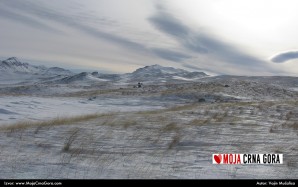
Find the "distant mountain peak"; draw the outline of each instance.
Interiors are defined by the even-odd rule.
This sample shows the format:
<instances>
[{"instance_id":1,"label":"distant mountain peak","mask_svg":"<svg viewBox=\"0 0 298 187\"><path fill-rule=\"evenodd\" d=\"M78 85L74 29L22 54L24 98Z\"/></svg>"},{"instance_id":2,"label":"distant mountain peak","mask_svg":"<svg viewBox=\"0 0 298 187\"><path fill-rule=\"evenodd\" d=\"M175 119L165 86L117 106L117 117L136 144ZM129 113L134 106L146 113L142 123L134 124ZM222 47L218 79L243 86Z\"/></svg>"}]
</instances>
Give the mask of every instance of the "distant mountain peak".
<instances>
[{"instance_id":1,"label":"distant mountain peak","mask_svg":"<svg viewBox=\"0 0 298 187\"><path fill-rule=\"evenodd\" d=\"M208 75L203 72L191 72L181 69L170 67L166 67L156 64L155 65L147 66L138 69L131 73L132 79L137 80L143 81L146 80L167 80L172 79L170 80L178 79L182 80L182 79L186 80L187 79L195 79L204 77Z\"/></svg>"},{"instance_id":2,"label":"distant mountain peak","mask_svg":"<svg viewBox=\"0 0 298 187\"><path fill-rule=\"evenodd\" d=\"M22 62L18 60L19 59L15 57L11 57L7 59L3 61L2 60L2 64L4 64L8 66L28 66L28 63L22 63Z\"/></svg>"},{"instance_id":3,"label":"distant mountain peak","mask_svg":"<svg viewBox=\"0 0 298 187\"><path fill-rule=\"evenodd\" d=\"M72 72L68 70L63 69L63 68L56 67L48 68L44 66L36 66L21 62L17 57L11 57L7 59L6 60L0 61L0 71L3 71L7 73L18 73L37 74L41 74L60 75L68 75L72 74Z\"/></svg>"},{"instance_id":4,"label":"distant mountain peak","mask_svg":"<svg viewBox=\"0 0 298 187\"><path fill-rule=\"evenodd\" d=\"M144 73L155 74L160 73L167 74L184 73L188 71L184 70L171 67L166 67L156 64L154 64L156 65L146 66L142 68L140 68L133 72L134 73Z\"/></svg>"},{"instance_id":5,"label":"distant mountain peak","mask_svg":"<svg viewBox=\"0 0 298 187\"><path fill-rule=\"evenodd\" d=\"M7 61L12 61L19 62L18 58L16 57L11 57L6 60Z\"/></svg>"},{"instance_id":6,"label":"distant mountain peak","mask_svg":"<svg viewBox=\"0 0 298 187\"><path fill-rule=\"evenodd\" d=\"M143 68L163 68L165 67L157 64L153 64L155 65L146 66Z\"/></svg>"}]
</instances>

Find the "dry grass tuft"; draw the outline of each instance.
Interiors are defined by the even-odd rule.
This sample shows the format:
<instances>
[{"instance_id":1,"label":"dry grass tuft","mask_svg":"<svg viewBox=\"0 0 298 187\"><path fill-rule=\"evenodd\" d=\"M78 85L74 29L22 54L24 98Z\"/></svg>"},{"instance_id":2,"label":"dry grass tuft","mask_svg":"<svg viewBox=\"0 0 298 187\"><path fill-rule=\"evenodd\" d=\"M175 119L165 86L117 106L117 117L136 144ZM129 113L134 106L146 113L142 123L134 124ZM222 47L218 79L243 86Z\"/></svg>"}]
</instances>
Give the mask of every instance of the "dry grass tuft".
<instances>
[{"instance_id":1,"label":"dry grass tuft","mask_svg":"<svg viewBox=\"0 0 298 187\"><path fill-rule=\"evenodd\" d=\"M179 127L175 124L177 123L170 123L168 124L164 127L162 129L163 132L174 131L180 130L179 129Z\"/></svg>"},{"instance_id":2,"label":"dry grass tuft","mask_svg":"<svg viewBox=\"0 0 298 187\"><path fill-rule=\"evenodd\" d=\"M294 112L290 111L286 114L286 118L285 116L286 120L290 120L290 118L292 118L293 113Z\"/></svg>"},{"instance_id":3,"label":"dry grass tuft","mask_svg":"<svg viewBox=\"0 0 298 187\"><path fill-rule=\"evenodd\" d=\"M79 128L75 129L70 132L70 136L66 139L65 140L64 147L63 145L62 151L69 151L70 147L75 139L76 139L77 135L78 135L79 129L77 129Z\"/></svg>"},{"instance_id":4,"label":"dry grass tuft","mask_svg":"<svg viewBox=\"0 0 298 187\"><path fill-rule=\"evenodd\" d=\"M278 132L278 127L280 126L276 125L272 125L269 130L270 133L274 133Z\"/></svg>"},{"instance_id":5,"label":"dry grass tuft","mask_svg":"<svg viewBox=\"0 0 298 187\"><path fill-rule=\"evenodd\" d=\"M198 106L198 104L190 104L188 105L176 106L163 110L166 112L180 111L193 109L194 108Z\"/></svg>"},{"instance_id":6,"label":"dry grass tuft","mask_svg":"<svg viewBox=\"0 0 298 187\"><path fill-rule=\"evenodd\" d=\"M172 140L168 146L168 149L173 149L173 147L177 145L180 141L181 139L181 135L178 133L176 133L172 138Z\"/></svg>"},{"instance_id":7,"label":"dry grass tuft","mask_svg":"<svg viewBox=\"0 0 298 187\"><path fill-rule=\"evenodd\" d=\"M287 167L297 168L295 167L297 167L297 163L295 161L291 160L287 162Z\"/></svg>"},{"instance_id":8,"label":"dry grass tuft","mask_svg":"<svg viewBox=\"0 0 298 187\"><path fill-rule=\"evenodd\" d=\"M205 125L210 121L207 119L195 119L191 121L190 121L189 125L195 125L196 126L201 125Z\"/></svg>"},{"instance_id":9,"label":"dry grass tuft","mask_svg":"<svg viewBox=\"0 0 298 187\"><path fill-rule=\"evenodd\" d=\"M126 121L122 121L120 124L126 129L131 126L133 126L137 124L137 121L133 120L124 120Z\"/></svg>"},{"instance_id":10,"label":"dry grass tuft","mask_svg":"<svg viewBox=\"0 0 298 187\"><path fill-rule=\"evenodd\" d=\"M63 125L67 125L76 123L90 120L101 117L109 115L112 115L110 114L88 114L90 115L86 115L71 117L60 118L60 117L48 121L34 122L26 121L22 122L18 122L7 126L0 127L0 130L8 131L12 131L24 129L32 127L37 127L37 128L54 126Z\"/></svg>"},{"instance_id":11,"label":"dry grass tuft","mask_svg":"<svg viewBox=\"0 0 298 187\"><path fill-rule=\"evenodd\" d=\"M282 124L282 127L293 128L291 129L298 130L298 122L286 122Z\"/></svg>"}]
</instances>

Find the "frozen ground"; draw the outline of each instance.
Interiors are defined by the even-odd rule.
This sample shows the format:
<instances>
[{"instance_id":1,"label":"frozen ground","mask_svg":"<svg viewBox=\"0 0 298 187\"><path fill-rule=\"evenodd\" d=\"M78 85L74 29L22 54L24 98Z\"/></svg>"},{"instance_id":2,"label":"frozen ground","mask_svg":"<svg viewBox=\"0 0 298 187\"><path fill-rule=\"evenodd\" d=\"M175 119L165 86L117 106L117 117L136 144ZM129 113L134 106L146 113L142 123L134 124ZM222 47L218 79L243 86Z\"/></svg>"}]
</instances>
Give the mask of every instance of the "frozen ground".
<instances>
[{"instance_id":1,"label":"frozen ground","mask_svg":"<svg viewBox=\"0 0 298 187\"><path fill-rule=\"evenodd\" d=\"M159 110L138 112L121 112L102 115L79 122L44 124L18 124L4 128L2 127L0 139L1 155L0 153L1 173L2 178L131 178L249 178L273 178L292 179L298 177L297 162L298 142L297 113L298 115L297 101L291 102L245 102L214 104L194 104ZM284 153L284 165L212 165L210 156L215 153Z\"/></svg>"},{"instance_id":2,"label":"frozen ground","mask_svg":"<svg viewBox=\"0 0 298 187\"><path fill-rule=\"evenodd\" d=\"M234 76L192 77L197 75L169 68L164 70L177 73L171 78L170 74L154 76L154 80L144 81L142 88L135 88L137 81L132 81L131 77L144 80L149 77L143 75L144 70L147 73L162 67L155 66L150 69L143 68L130 75L103 75L83 73L77 75L61 76L37 76L19 79L15 77L11 80L6 76L0 84L0 178L41 178L45 179L62 178L80 179L101 178L190 178L205 179L248 178L297 179L298 173L298 91L298 77L238 77ZM284 153L284 165L212 165L212 155L218 153ZM91 75L99 79L94 79Z\"/></svg>"},{"instance_id":3,"label":"frozen ground","mask_svg":"<svg viewBox=\"0 0 298 187\"><path fill-rule=\"evenodd\" d=\"M0 110L0 125L18 122L23 121L34 121L49 120L55 118L71 117L74 116L87 114L100 113L120 112L127 111L136 111L149 110L160 109L164 108L168 104L157 101L147 99L135 98L108 98L106 97L86 98L46 97L11 96L5 96L0 98L1 107Z\"/></svg>"}]
</instances>

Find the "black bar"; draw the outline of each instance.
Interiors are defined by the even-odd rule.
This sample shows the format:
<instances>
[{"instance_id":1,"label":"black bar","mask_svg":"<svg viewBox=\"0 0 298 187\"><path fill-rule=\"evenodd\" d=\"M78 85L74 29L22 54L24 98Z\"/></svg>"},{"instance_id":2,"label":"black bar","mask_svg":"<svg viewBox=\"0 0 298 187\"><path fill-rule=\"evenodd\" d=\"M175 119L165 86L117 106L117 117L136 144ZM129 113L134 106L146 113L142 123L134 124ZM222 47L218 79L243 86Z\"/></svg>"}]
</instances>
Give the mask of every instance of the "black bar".
<instances>
[{"instance_id":1,"label":"black bar","mask_svg":"<svg viewBox=\"0 0 298 187\"><path fill-rule=\"evenodd\" d=\"M212 180L208 179L192 180L163 180L165 179L157 180L126 180L104 180L106 179L98 180L82 180L70 179L62 180L34 179L0 179L0 186L6 186L4 187L15 186L32 186L30 187L39 186L55 186L59 187L63 186L78 186L76 185L85 186L97 186L105 184L110 185L137 185L144 184L148 185L171 184L175 185L192 186L198 187L199 185L218 186L242 185L249 186L297 186L298 180L296 179L270 179L266 180L262 179L244 180L238 179L240 180Z\"/></svg>"}]
</instances>

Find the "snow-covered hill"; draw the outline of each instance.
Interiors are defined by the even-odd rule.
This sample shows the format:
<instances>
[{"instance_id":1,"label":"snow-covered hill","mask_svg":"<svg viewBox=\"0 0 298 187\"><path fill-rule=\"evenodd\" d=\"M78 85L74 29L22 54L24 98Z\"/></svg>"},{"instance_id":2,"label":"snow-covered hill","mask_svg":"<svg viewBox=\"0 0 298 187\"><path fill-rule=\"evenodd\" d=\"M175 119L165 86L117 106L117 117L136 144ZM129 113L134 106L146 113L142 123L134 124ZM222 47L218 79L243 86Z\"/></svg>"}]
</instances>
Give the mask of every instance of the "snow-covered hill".
<instances>
[{"instance_id":1,"label":"snow-covered hill","mask_svg":"<svg viewBox=\"0 0 298 187\"><path fill-rule=\"evenodd\" d=\"M203 72L190 72L182 69L178 69L171 67L165 67L158 65L153 65L151 66L146 66L142 68L140 68L133 72L134 73L126 74L129 76L131 80L140 81L161 81L165 82L171 81L182 80L186 81L195 80L204 77L209 76Z\"/></svg>"},{"instance_id":2,"label":"snow-covered hill","mask_svg":"<svg viewBox=\"0 0 298 187\"><path fill-rule=\"evenodd\" d=\"M140 68L133 72L133 74L150 74L154 75L153 74L157 75L166 74L172 74L183 73L187 73L187 71L185 70L180 69L176 69L172 67L164 67L156 64L151 66L146 66L142 68Z\"/></svg>"},{"instance_id":3,"label":"snow-covered hill","mask_svg":"<svg viewBox=\"0 0 298 187\"><path fill-rule=\"evenodd\" d=\"M30 65L27 63L23 63L19 61L16 57L13 57L9 58L0 62L0 71L2 71L8 73L17 73L15 72L22 73L31 73L33 74L46 71L47 68L43 66L34 66Z\"/></svg>"},{"instance_id":4,"label":"snow-covered hill","mask_svg":"<svg viewBox=\"0 0 298 187\"><path fill-rule=\"evenodd\" d=\"M71 71L63 69L64 68L54 67L48 68L44 66L37 66L31 65L27 63L22 62L15 57L11 57L5 60L1 61L0 62L0 71L3 73L9 74L16 73L26 74L45 75L71 75L72 73Z\"/></svg>"},{"instance_id":5,"label":"snow-covered hill","mask_svg":"<svg viewBox=\"0 0 298 187\"><path fill-rule=\"evenodd\" d=\"M70 83L87 82L92 82L103 81L107 81L107 80L96 77L98 75L94 73L83 72L75 75L72 75L61 79L56 82L66 84Z\"/></svg>"},{"instance_id":6,"label":"snow-covered hill","mask_svg":"<svg viewBox=\"0 0 298 187\"><path fill-rule=\"evenodd\" d=\"M153 65L151 66L147 66L138 69L131 73L123 74L104 74L96 72L88 73L90 72L83 72L75 75L71 75L61 79L55 82L58 83L66 84L80 81L81 82L91 82L106 81L126 83L145 82L165 82L188 81L194 81L201 78L209 76L203 72L191 72L184 70L171 67L165 67L158 65Z\"/></svg>"},{"instance_id":7,"label":"snow-covered hill","mask_svg":"<svg viewBox=\"0 0 298 187\"><path fill-rule=\"evenodd\" d=\"M158 65L147 66L138 69L131 73L123 74L104 74L96 72L84 72L75 74L68 70L58 67L53 67L37 66L31 65L27 63L22 62L15 57L11 57L6 60L0 61L0 70L1 74L0 76L1 80L10 81L14 79L18 82L17 80L26 80L27 82L31 80L34 82L38 79L49 82L54 82L60 84L66 84L76 82L83 82L87 83L103 81L119 82L123 83L142 82L165 82L188 81L194 81L202 78L208 76L208 75L203 72L190 72L182 69L178 69L171 67L165 67Z\"/></svg>"}]
</instances>

